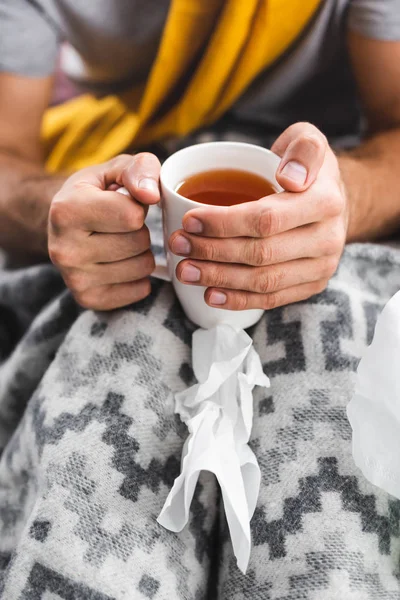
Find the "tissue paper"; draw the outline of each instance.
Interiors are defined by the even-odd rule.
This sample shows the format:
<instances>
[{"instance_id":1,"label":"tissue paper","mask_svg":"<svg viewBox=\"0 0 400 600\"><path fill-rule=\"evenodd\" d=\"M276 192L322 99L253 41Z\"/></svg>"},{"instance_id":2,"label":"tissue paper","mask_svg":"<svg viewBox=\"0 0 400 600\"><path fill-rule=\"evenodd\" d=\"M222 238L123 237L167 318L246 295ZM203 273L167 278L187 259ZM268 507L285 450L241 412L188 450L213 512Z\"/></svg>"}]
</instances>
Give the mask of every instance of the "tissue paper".
<instances>
[{"instance_id":1,"label":"tissue paper","mask_svg":"<svg viewBox=\"0 0 400 600\"><path fill-rule=\"evenodd\" d=\"M269 379L263 372L260 359L252 344L251 338L242 330L238 331L227 325L221 325L207 330L198 329L193 335L193 370L199 383L176 395L175 410L188 427L189 435L182 452L181 473L176 479L158 519L160 524L172 531L181 531L188 521L190 506L200 471L207 470L215 474L220 485L234 552L240 569L245 572L248 564L251 546L250 521L255 509L260 485L260 472L256 457L248 445L253 421L253 402L252 391L255 385L270 387Z\"/></svg>"},{"instance_id":2,"label":"tissue paper","mask_svg":"<svg viewBox=\"0 0 400 600\"><path fill-rule=\"evenodd\" d=\"M348 417L353 430L353 456L356 463L368 480L400 499L400 291L387 304L378 319L372 344L368 347L358 366L355 393L347 409Z\"/></svg>"}]
</instances>

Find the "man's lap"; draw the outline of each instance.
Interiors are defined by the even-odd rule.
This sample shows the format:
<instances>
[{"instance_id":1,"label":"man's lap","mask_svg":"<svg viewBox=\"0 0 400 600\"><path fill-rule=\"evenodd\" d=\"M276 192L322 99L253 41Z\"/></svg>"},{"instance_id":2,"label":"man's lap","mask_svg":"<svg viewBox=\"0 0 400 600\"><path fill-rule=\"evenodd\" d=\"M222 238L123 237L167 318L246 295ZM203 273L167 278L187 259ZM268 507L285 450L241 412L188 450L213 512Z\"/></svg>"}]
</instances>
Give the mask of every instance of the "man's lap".
<instances>
[{"instance_id":1,"label":"man's lap","mask_svg":"<svg viewBox=\"0 0 400 600\"><path fill-rule=\"evenodd\" d=\"M67 597L67 589L77 590L83 598L211 598L209 584L210 560L219 565L219 598L272 598L281 600L301 598L397 598L400 590L396 576L399 504L366 482L353 464L351 453L351 433L344 409L352 394L354 372L364 347L370 340L377 313L400 285L400 258L395 251L368 246L347 249L338 274L324 293L307 302L267 313L251 333L272 385L268 394L256 391L252 445L262 469L262 489L252 524L253 546L248 575L242 576L235 565L214 479L205 475L197 491L189 525L181 534L168 533L155 521L179 468L180 455L186 431L173 412L173 394L192 383L190 341L193 328L185 319L169 285L156 282L151 297L133 308L107 313L80 312L66 293L46 306L0 370L0 415L7 415L10 430L10 397L19 401L19 413L13 416L17 429L5 448L0 465L0 568L6 598L45 597L45 592ZM22 375L39 352L35 368L26 382Z\"/></svg>"}]
</instances>

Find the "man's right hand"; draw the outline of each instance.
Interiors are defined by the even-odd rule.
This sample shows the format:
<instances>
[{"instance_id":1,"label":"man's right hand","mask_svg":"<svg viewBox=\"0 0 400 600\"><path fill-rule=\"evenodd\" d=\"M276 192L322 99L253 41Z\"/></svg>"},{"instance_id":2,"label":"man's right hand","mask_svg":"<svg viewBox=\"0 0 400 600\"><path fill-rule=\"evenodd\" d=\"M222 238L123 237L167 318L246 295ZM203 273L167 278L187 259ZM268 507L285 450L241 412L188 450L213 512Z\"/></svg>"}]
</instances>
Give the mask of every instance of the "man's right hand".
<instances>
[{"instance_id":1,"label":"man's right hand","mask_svg":"<svg viewBox=\"0 0 400 600\"><path fill-rule=\"evenodd\" d=\"M70 177L54 197L49 210L48 245L50 258L59 270L78 303L85 308L100 310L108 310L121 307L141 300L150 293L149 276L155 268L154 258L151 252L149 231L144 223L148 206L159 202L159 179L160 163L153 154L142 153L135 156L121 155L104 164L83 169ZM120 186L126 187L132 198L114 191Z\"/></svg>"}]
</instances>

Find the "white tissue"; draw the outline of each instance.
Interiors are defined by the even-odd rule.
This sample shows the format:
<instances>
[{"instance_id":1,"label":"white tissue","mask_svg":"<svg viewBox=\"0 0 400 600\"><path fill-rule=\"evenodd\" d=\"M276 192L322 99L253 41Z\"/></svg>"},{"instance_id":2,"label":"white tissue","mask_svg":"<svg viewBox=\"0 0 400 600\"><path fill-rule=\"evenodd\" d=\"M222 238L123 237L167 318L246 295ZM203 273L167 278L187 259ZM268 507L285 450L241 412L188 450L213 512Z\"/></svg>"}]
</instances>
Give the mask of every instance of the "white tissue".
<instances>
[{"instance_id":1,"label":"white tissue","mask_svg":"<svg viewBox=\"0 0 400 600\"><path fill-rule=\"evenodd\" d=\"M353 431L353 456L356 463L368 480L400 499L400 291L387 304L378 319L372 344L368 347L358 367L355 394L348 406L347 412Z\"/></svg>"},{"instance_id":2,"label":"white tissue","mask_svg":"<svg viewBox=\"0 0 400 600\"><path fill-rule=\"evenodd\" d=\"M260 483L260 470L255 456L248 445L253 421L253 403L252 390L255 385L270 387L269 379L263 372L260 359L253 347L251 338L242 330L238 331L227 325L220 325L208 330L199 329L193 335L193 369L199 383L176 395L175 409L190 431L182 452L181 474L177 477L157 521L171 531L180 532L188 521L190 506L200 471L207 470L215 474L220 486L234 551L239 569L246 573L251 548L250 521L255 509Z\"/></svg>"}]
</instances>

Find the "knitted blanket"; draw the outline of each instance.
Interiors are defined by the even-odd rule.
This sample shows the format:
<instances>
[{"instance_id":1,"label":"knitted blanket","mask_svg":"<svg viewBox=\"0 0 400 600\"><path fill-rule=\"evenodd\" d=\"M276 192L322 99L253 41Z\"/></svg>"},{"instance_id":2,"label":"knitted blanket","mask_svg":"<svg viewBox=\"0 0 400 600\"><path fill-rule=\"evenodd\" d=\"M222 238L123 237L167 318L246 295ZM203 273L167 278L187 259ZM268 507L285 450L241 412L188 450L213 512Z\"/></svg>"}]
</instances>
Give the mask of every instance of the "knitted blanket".
<instances>
[{"instance_id":1,"label":"knitted blanket","mask_svg":"<svg viewBox=\"0 0 400 600\"><path fill-rule=\"evenodd\" d=\"M7 600L115 600L129 599L208 600L399 600L400 503L367 482L354 465L351 453L351 430L344 411L353 391L355 369L366 345L371 341L378 312L400 286L400 249L368 244L349 246L327 290L305 302L270 311L249 331L271 382L270 390L255 390L252 443L262 474L261 492L251 525L253 545L248 573L243 575L235 564L218 488L211 474L203 473L196 491L188 526L179 535L163 529L155 520L180 469L180 456L187 431L174 413L174 393L194 383L191 361L191 336L195 327L185 319L170 284L155 281L149 298L125 309L104 313L80 310L52 265L42 265L16 271L0 270L0 587L0 597ZM156 239L156 253L162 248Z\"/></svg>"}]
</instances>

